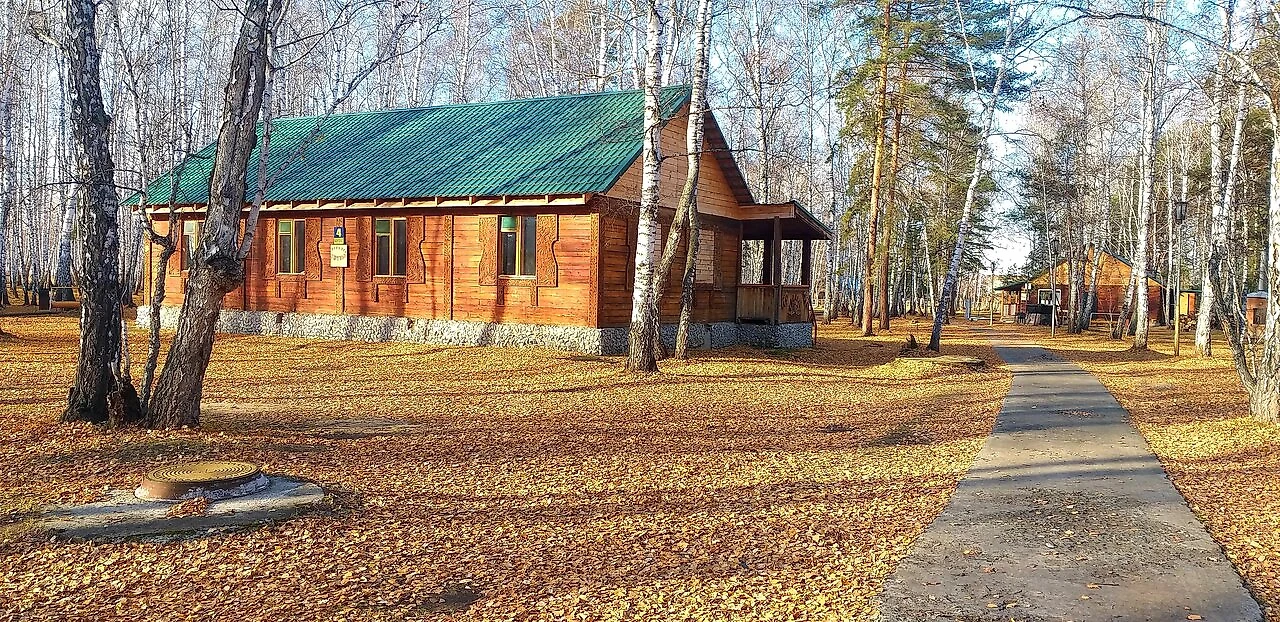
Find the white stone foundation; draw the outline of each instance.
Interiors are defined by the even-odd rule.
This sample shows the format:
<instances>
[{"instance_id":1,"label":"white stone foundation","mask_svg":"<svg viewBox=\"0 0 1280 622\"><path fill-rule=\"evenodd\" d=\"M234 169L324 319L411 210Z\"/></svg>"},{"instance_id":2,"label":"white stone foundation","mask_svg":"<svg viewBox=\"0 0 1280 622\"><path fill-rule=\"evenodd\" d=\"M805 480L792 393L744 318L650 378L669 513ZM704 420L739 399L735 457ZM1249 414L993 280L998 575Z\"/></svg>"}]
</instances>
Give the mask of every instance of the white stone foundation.
<instances>
[{"instance_id":1,"label":"white stone foundation","mask_svg":"<svg viewBox=\"0 0 1280 622\"><path fill-rule=\"evenodd\" d=\"M218 321L217 332L333 340L394 341L460 346L540 347L602 355L626 354L629 330L624 327L610 328L479 322L382 316L338 315L257 311L223 310ZM813 345L813 325L809 323L773 325L721 323L690 324L689 343L692 348L718 348L741 344L763 347L809 347ZM176 328L179 307L163 306L160 315L161 328ZM662 337L670 348L674 345L676 325L668 324L662 326ZM137 322L142 327L150 326L150 306L138 307Z\"/></svg>"}]
</instances>

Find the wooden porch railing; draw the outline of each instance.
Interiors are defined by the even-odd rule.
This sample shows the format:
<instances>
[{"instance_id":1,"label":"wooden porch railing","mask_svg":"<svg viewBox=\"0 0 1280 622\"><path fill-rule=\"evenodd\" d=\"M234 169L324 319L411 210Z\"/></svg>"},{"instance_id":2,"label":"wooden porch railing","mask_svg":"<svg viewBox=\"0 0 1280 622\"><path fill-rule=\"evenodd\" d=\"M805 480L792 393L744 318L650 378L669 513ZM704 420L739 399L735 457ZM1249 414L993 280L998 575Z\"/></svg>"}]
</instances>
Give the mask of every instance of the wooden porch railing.
<instances>
[{"instance_id":1,"label":"wooden porch railing","mask_svg":"<svg viewBox=\"0 0 1280 622\"><path fill-rule=\"evenodd\" d=\"M769 322L773 320L777 288L772 285L739 285L737 299L737 316L740 321L757 322ZM778 323L813 322L813 316L809 285L782 286Z\"/></svg>"}]
</instances>

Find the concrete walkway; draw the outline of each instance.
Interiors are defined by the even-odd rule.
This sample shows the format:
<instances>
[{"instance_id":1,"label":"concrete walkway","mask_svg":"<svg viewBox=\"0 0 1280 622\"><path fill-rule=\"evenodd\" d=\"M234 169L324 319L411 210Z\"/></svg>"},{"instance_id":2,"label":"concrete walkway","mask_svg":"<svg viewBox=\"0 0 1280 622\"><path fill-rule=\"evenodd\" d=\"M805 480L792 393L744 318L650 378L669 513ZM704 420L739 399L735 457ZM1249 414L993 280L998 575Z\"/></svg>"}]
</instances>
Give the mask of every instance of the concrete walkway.
<instances>
[{"instance_id":1,"label":"concrete walkway","mask_svg":"<svg viewBox=\"0 0 1280 622\"><path fill-rule=\"evenodd\" d=\"M882 620L1018 621L1177 621L1252 622L1262 620L1261 611L1220 549L1195 518L1135 429L1127 421L1127 413L1092 375L1038 347L1009 342L996 347L1015 375L995 429L945 510L923 534L886 585L882 598Z\"/></svg>"}]
</instances>

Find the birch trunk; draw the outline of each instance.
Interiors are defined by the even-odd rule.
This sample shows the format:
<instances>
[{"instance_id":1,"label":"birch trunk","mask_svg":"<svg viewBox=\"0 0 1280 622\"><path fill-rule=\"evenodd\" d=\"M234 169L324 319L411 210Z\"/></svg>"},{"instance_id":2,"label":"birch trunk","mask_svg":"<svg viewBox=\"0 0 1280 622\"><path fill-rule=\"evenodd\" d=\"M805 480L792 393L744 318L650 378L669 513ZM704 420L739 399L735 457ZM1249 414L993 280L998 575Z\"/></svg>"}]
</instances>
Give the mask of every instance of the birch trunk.
<instances>
[{"instance_id":1,"label":"birch trunk","mask_svg":"<svg viewBox=\"0 0 1280 622\"><path fill-rule=\"evenodd\" d=\"M693 80L690 103L690 117L686 139L688 154L688 178L681 200L681 207L687 211L689 241L687 245L684 272L682 276L680 313L675 342L675 356L679 359L688 359L688 330L692 315L696 285L696 265L700 248L700 219L696 191L700 170L705 125L707 76L709 69L708 42L711 24L711 0L699 0L695 25L696 38L694 52Z\"/></svg>"},{"instance_id":2,"label":"birch trunk","mask_svg":"<svg viewBox=\"0 0 1280 622\"><path fill-rule=\"evenodd\" d=\"M109 119L105 111L99 80L100 55L96 45L96 4L91 0L72 0L66 4L66 23L70 41L64 49L68 57L71 107L71 126L77 167L80 228L83 237L82 262L78 284L82 294L79 353L76 372L62 420L120 424L131 422L140 415L133 387L121 380L121 300L118 269L120 256L118 228L119 205L115 192L115 166L109 147Z\"/></svg>"},{"instance_id":3,"label":"birch trunk","mask_svg":"<svg viewBox=\"0 0 1280 622\"><path fill-rule=\"evenodd\" d=\"M1146 70L1143 81L1141 163L1141 183L1139 192L1137 246L1134 259L1134 271L1138 274L1134 315L1135 329L1133 349L1144 350L1148 348L1149 316L1149 288L1146 280L1149 264L1150 229L1154 202L1154 183L1159 119L1162 107L1162 88L1161 79L1164 74L1164 49L1167 41L1163 26L1148 21L1144 25L1146 44ZM1158 20L1163 19L1163 1L1155 0L1152 5L1152 15Z\"/></svg>"},{"instance_id":4,"label":"birch trunk","mask_svg":"<svg viewBox=\"0 0 1280 622\"><path fill-rule=\"evenodd\" d=\"M1209 196L1212 210L1216 212L1222 200L1223 188L1223 128L1222 119L1225 105L1228 62L1223 54L1218 63L1210 96L1211 110L1210 137L1210 167ZM1202 357L1212 357L1212 327L1214 303L1214 288L1209 267L1211 251L1201 266L1201 287L1195 335L1195 352ZM1230 50L1233 38L1233 18L1232 3L1224 2L1219 5L1219 17L1222 23L1221 47ZM1211 223L1208 244L1211 250L1213 245Z\"/></svg>"},{"instance_id":5,"label":"birch trunk","mask_svg":"<svg viewBox=\"0 0 1280 622\"><path fill-rule=\"evenodd\" d=\"M663 33L664 21L658 4L663 0L646 0L647 41L644 75L644 128L641 196L637 237L631 323L629 330L629 354L625 364L625 371L645 374L658 371L653 351L653 343L658 321L658 294L654 289L654 264L659 235L658 221L661 119L661 75L663 56Z\"/></svg>"},{"instance_id":6,"label":"birch trunk","mask_svg":"<svg viewBox=\"0 0 1280 622\"><path fill-rule=\"evenodd\" d=\"M956 244L943 283L939 302L934 313L934 319L928 349L936 352L940 351L942 327L948 315L956 287L968 234L971 227L971 216L976 198L977 189L984 173L989 141L992 135L996 111L1006 74L1015 26L1015 14L1014 3L1009 3L1004 43L1001 50L997 72L990 94L990 101L985 103L982 130L978 140L973 166L958 227ZM970 70L976 84L976 73L971 63Z\"/></svg>"},{"instance_id":7,"label":"birch trunk","mask_svg":"<svg viewBox=\"0 0 1280 622\"><path fill-rule=\"evenodd\" d=\"M4 183L0 190L3 194L0 198L0 309L8 305L9 280L8 261L9 220L15 203L16 186L15 175L16 166L13 157L13 145L15 137L13 130L13 118L12 82L8 82L3 102L0 102L0 114L4 115L3 126L3 134L0 138L4 148L0 153L4 161L4 165L0 172L4 179Z\"/></svg>"},{"instance_id":8,"label":"birch trunk","mask_svg":"<svg viewBox=\"0 0 1280 622\"><path fill-rule=\"evenodd\" d=\"M280 0L249 0L231 64L218 140L210 182L209 202L198 247L195 251L175 336L156 386L156 392L148 417L148 424L153 427L198 426L204 377L211 356L215 331L224 296L243 282L244 270L238 245L239 225L245 201L247 167L257 141L257 129L266 81L269 52L268 35L280 10Z\"/></svg>"}]
</instances>

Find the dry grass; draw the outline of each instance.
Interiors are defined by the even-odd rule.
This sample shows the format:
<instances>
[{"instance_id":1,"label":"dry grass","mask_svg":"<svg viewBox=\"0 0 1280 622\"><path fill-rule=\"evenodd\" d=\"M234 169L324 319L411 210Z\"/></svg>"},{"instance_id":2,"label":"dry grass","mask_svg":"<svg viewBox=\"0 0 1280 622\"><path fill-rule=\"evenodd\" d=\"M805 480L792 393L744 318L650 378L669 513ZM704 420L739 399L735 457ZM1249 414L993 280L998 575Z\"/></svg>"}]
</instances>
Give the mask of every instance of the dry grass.
<instances>
[{"instance_id":1,"label":"dry grass","mask_svg":"<svg viewBox=\"0 0 1280 622\"><path fill-rule=\"evenodd\" d=\"M1051 341L1046 330L1027 328L1028 332L1050 348L1094 373L1124 406L1175 484L1267 609L1268 620L1280 620L1280 427L1255 421L1248 416L1247 397L1230 362L1225 344L1216 334L1217 356L1208 359L1195 357L1191 335L1183 334L1180 357L1173 357L1172 333L1162 328L1152 328L1149 352L1130 351L1130 341L1114 341L1099 331L1073 337L1062 333Z\"/></svg>"},{"instance_id":2,"label":"dry grass","mask_svg":"<svg viewBox=\"0 0 1280 622\"><path fill-rule=\"evenodd\" d=\"M699 354L691 363L666 363L664 374L644 381L618 375L620 361L540 350L474 349L226 336L219 339L205 394L204 430L112 433L55 423L74 363L75 323L64 318L15 318L2 321L13 337L0 344L0 524L14 524L45 503L96 498L106 487L127 488L157 464L196 459L246 459L264 464L268 470L313 479L338 492L339 508L257 530L168 542L74 543L19 536L0 543L0 608L24 619L416 619L448 614L459 620L867 619L882 581L947 500L991 428L1010 378L986 343L957 326L947 353L978 356L994 364L978 373L896 357L903 335L861 339L844 326L822 327L818 349L789 351L741 349Z\"/></svg>"}]
</instances>

